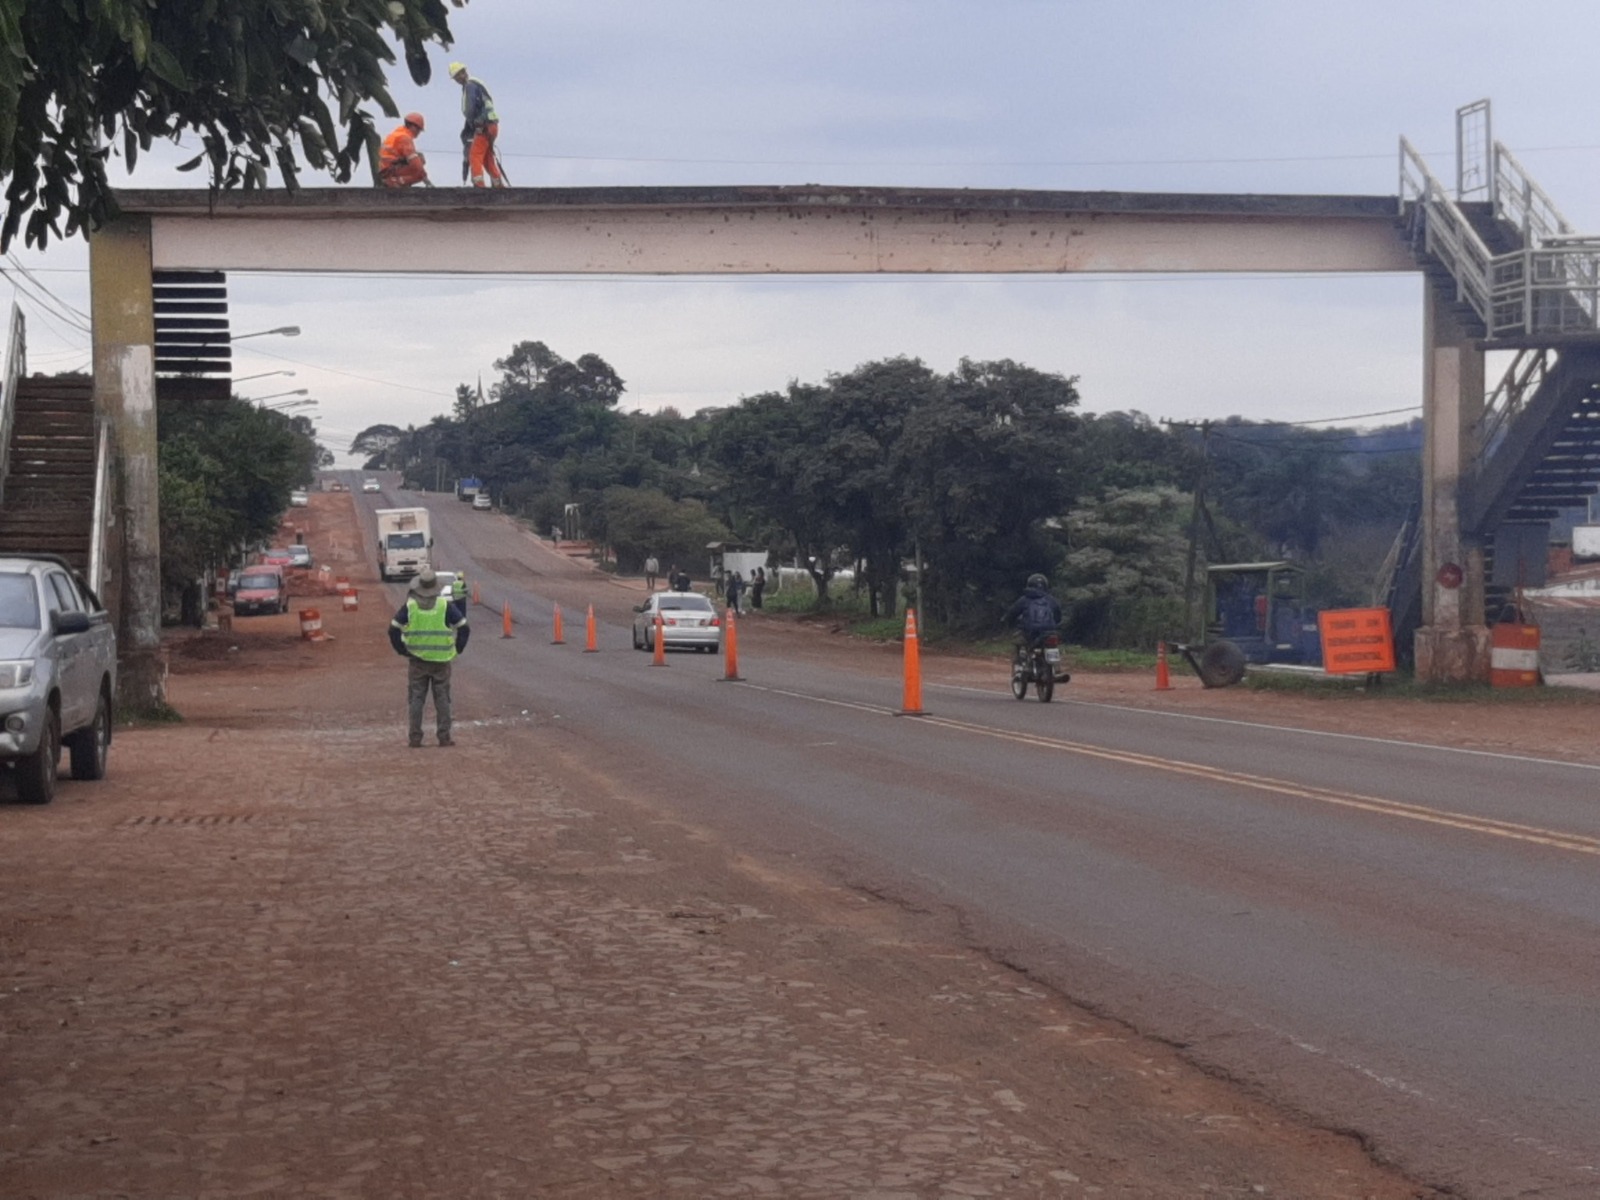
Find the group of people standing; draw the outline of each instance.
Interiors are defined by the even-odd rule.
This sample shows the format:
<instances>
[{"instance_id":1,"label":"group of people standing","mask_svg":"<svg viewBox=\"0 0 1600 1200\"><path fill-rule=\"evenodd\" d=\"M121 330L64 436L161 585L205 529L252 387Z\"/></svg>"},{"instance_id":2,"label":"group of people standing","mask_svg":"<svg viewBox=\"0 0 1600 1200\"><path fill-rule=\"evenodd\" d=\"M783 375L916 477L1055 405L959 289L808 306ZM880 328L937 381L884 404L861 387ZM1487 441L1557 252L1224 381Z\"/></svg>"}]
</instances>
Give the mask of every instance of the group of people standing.
<instances>
[{"instance_id":1,"label":"group of people standing","mask_svg":"<svg viewBox=\"0 0 1600 1200\"><path fill-rule=\"evenodd\" d=\"M767 579L764 568L756 567L747 582L738 570L729 572L722 584L723 598L728 608L736 613L747 610L742 606L742 598L748 591L750 609L758 610L762 608ZM673 564L668 569L665 577L668 590L687 591L691 589L690 576ZM653 554L645 559L643 566L648 591L654 592L660 575L659 561Z\"/></svg>"},{"instance_id":2,"label":"group of people standing","mask_svg":"<svg viewBox=\"0 0 1600 1200\"><path fill-rule=\"evenodd\" d=\"M463 184L469 175L473 187L503 187L508 186L496 149L499 121L493 98L485 84L472 77L465 63L451 62L448 69L450 76L462 89L462 109L464 121L461 137L463 148ZM417 148L415 139L425 131L426 121L420 112L405 114L402 124L385 137L379 156L379 181L387 187L433 186L427 171L425 157Z\"/></svg>"},{"instance_id":3,"label":"group of people standing","mask_svg":"<svg viewBox=\"0 0 1600 1200\"><path fill-rule=\"evenodd\" d=\"M756 567L748 583L738 571L732 571L728 573L723 586L725 603L729 610L738 613L744 610L741 605L741 600L745 592L749 592L749 608L757 610L762 609L766 580L764 568Z\"/></svg>"}]
</instances>

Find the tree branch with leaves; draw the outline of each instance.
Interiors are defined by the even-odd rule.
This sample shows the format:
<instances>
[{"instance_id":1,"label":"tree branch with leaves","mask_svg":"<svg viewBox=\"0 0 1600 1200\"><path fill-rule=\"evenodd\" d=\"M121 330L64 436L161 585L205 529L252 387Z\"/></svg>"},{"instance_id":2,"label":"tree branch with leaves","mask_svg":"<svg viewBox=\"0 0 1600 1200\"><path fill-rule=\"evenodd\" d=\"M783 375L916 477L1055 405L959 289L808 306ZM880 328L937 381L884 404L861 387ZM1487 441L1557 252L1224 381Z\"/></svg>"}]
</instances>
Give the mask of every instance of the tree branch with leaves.
<instances>
[{"instance_id":1,"label":"tree branch with leaves","mask_svg":"<svg viewBox=\"0 0 1600 1200\"><path fill-rule=\"evenodd\" d=\"M274 171L285 186L294 187L303 162L345 183L364 159L374 171L378 138L365 103L397 115L385 77L398 45L414 82L429 81L428 43L451 44L445 0L65 0L0 0L0 177L6 181L6 213L0 228L0 251L8 248L20 230L30 246L93 230L115 213L105 164L119 152L130 170L157 139L181 143L186 134L198 134L200 152L183 167L207 166L212 189L265 188Z\"/></svg>"}]
</instances>

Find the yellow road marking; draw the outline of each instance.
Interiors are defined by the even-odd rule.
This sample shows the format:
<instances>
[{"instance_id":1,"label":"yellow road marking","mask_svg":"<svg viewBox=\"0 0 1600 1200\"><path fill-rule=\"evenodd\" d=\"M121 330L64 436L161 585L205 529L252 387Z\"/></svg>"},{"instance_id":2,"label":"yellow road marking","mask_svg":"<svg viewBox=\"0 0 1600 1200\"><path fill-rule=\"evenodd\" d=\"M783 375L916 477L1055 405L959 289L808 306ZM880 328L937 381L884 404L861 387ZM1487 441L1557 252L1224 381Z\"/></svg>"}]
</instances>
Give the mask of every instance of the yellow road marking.
<instances>
[{"instance_id":1,"label":"yellow road marking","mask_svg":"<svg viewBox=\"0 0 1600 1200\"><path fill-rule=\"evenodd\" d=\"M916 723L1167 772L1393 817L1423 822L1481 834L1527 842L1576 853L1600 856L1600 838L1309 785L1129 751L1118 750L1043 735L1006 730L932 715L916 716ZM881 706L828 698L779 688L761 687L756 689L880 715L895 715Z\"/></svg>"},{"instance_id":2,"label":"yellow road marking","mask_svg":"<svg viewBox=\"0 0 1600 1200\"><path fill-rule=\"evenodd\" d=\"M1591 855L1600 855L1600 838L1348 792L1297 783L1129 751L1123 751L1034 734L1015 732L929 715L920 719L923 723L1044 748L1169 772L1389 816L1429 823Z\"/></svg>"}]
</instances>

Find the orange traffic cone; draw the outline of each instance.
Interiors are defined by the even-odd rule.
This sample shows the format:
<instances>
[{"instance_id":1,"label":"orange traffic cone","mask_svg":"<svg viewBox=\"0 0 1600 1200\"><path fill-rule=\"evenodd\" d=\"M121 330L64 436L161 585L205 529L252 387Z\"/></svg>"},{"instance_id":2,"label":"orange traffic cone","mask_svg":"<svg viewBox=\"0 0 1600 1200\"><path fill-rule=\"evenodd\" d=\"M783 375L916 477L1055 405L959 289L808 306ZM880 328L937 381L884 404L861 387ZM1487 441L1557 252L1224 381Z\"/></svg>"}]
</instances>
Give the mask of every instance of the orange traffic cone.
<instances>
[{"instance_id":1,"label":"orange traffic cone","mask_svg":"<svg viewBox=\"0 0 1600 1200\"><path fill-rule=\"evenodd\" d=\"M502 638L513 638L512 625L513 623L511 609L508 600L503 605L503 624Z\"/></svg>"},{"instance_id":2,"label":"orange traffic cone","mask_svg":"<svg viewBox=\"0 0 1600 1200\"><path fill-rule=\"evenodd\" d=\"M739 682L744 681L738 670L737 630L734 611L730 608L725 615L724 651L725 663L725 674L720 681Z\"/></svg>"},{"instance_id":3,"label":"orange traffic cone","mask_svg":"<svg viewBox=\"0 0 1600 1200\"><path fill-rule=\"evenodd\" d=\"M481 605L481 597L478 583L474 582L471 597L471 603L474 605Z\"/></svg>"},{"instance_id":4,"label":"orange traffic cone","mask_svg":"<svg viewBox=\"0 0 1600 1200\"><path fill-rule=\"evenodd\" d=\"M907 608L904 635L904 683L902 708L897 715L924 716L922 702L919 640L914 609Z\"/></svg>"},{"instance_id":5,"label":"orange traffic cone","mask_svg":"<svg viewBox=\"0 0 1600 1200\"><path fill-rule=\"evenodd\" d=\"M564 633L562 616L559 604L554 605L552 644L564 644Z\"/></svg>"},{"instance_id":6,"label":"orange traffic cone","mask_svg":"<svg viewBox=\"0 0 1600 1200\"><path fill-rule=\"evenodd\" d=\"M652 666L665 666L664 622L662 616L658 613L655 618L654 623L653 656Z\"/></svg>"},{"instance_id":7,"label":"orange traffic cone","mask_svg":"<svg viewBox=\"0 0 1600 1200\"><path fill-rule=\"evenodd\" d=\"M1166 642L1158 642L1155 690L1172 690L1170 679Z\"/></svg>"},{"instance_id":8,"label":"orange traffic cone","mask_svg":"<svg viewBox=\"0 0 1600 1200\"><path fill-rule=\"evenodd\" d=\"M592 604L587 609L585 653L598 652L596 624Z\"/></svg>"}]
</instances>

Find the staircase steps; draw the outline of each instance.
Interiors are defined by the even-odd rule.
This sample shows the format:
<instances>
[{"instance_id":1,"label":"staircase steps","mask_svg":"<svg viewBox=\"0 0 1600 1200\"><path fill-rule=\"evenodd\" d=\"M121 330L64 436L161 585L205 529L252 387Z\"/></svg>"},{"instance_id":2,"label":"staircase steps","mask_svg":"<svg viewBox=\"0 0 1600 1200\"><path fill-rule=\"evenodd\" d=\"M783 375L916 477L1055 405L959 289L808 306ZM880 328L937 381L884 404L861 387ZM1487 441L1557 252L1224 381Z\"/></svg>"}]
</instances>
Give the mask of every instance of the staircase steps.
<instances>
[{"instance_id":1,"label":"staircase steps","mask_svg":"<svg viewBox=\"0 0 1600 1200\"><path fill-rule=\"evenodd\" d=\"M87 377L31 377L19 380L6 476L0 495L0 553L58 553L82 572L88 569L95 484L96 432L91 379Z\"/></svg>"}]
</instances>

